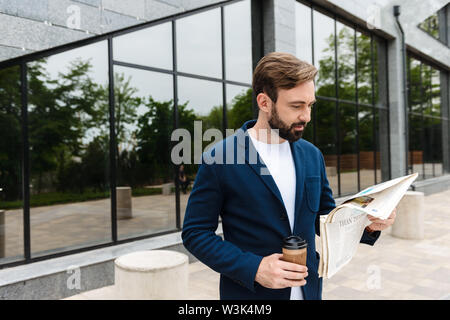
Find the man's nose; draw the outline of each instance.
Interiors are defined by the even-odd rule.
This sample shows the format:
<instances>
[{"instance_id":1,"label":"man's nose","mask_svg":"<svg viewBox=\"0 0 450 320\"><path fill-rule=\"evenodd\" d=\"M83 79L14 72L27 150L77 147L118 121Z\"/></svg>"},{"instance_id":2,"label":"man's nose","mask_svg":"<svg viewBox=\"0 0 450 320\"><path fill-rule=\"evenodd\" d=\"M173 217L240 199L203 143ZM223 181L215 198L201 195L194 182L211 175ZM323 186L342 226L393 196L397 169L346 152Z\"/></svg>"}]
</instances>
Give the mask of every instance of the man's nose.
<instances>
[{"instance_id":1,"label":"man's nose","mask_svg":"<svg viewBox=\"0 0 450 320\"><path fill-rule=\"evenodd\" d=\"M298 116L299 122L306 122L306 123L310 122L311 118L311 111L309 110L305 111L302 111L299 116L299 118Z\"/></svg>"}]
</instances>

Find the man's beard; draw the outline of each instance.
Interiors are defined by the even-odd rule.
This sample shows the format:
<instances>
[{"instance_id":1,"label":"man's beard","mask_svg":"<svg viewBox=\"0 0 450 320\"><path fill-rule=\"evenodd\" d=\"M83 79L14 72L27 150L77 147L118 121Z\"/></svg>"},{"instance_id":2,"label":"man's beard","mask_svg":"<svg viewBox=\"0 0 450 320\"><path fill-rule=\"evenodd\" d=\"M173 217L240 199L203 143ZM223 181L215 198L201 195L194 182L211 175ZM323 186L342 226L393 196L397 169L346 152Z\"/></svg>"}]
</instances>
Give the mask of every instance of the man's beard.
<instances>
[{"instance_id":1,"label":"man's beard","mask_svg":"<svg viewBox=\"0 0 450 320\"><path fill-rule=\"evenodd\" d=\"M290 126L289 126L278 117L277 109L274 104L271 113L271 118L268 122L272 129L278 129L278 135L282 138L290 142L294 142L298 140L302 137L303 132L306 128L306 122L302 122L294 123ZM300 131L294 130L294 126L304 125L304 130Z\"/></svg>"}]
</instances>

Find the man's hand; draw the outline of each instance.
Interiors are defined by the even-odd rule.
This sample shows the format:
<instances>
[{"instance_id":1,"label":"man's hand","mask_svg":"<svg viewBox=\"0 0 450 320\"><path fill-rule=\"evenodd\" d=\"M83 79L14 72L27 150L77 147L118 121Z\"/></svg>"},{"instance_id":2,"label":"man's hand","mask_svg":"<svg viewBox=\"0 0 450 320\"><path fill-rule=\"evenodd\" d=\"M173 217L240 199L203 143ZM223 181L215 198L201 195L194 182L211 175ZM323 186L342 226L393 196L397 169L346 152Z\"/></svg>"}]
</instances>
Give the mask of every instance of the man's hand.
<instances>
[{"instance_id":1,"label":"man's hand","mask_svg":"<svg viewBox=\"0 0 450 320\"><path fill-rule=\"evenodd\" d=\"M396 214L396 208L395 208L388 218L384 220L368 215L368 219L372 222L367 228L368 228L370 232L377 231L381 231L387 228L393 224L395 220Z\"/></svg>"},{"instance_id":2,"label":"man's hand","mask_svg":"<svg viewBox=\"0 0 450 320\"><path fill-rule=\"evenodd\" d=\"M276 289L280 289L288 287L304 286L306 282L305 278L308 276L307 267L293 263L281 260L283 254L275 253L262 259L255 277L255 281L267 288Z\"/></svg>"}]
</instances>

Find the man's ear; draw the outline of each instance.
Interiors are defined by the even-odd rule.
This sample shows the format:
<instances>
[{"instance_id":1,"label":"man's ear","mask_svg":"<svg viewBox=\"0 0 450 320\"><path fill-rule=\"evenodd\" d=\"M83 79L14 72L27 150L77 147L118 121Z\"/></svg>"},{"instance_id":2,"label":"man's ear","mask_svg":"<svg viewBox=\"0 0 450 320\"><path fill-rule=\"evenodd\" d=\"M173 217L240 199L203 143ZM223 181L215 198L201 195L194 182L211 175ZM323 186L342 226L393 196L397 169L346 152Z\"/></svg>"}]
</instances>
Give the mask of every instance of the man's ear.
<instances>
[{"instance_id":1,"label":"man's ear","mask_svg":"<svg viewBox=\"0 0 450 320\"><path fill-rule=\"evenodd\" d=\"M257 103L260 110L267 113L270 113L271 107L271 99L264 93L259 93L256 98Z\"/></svg>"}]
</instances>

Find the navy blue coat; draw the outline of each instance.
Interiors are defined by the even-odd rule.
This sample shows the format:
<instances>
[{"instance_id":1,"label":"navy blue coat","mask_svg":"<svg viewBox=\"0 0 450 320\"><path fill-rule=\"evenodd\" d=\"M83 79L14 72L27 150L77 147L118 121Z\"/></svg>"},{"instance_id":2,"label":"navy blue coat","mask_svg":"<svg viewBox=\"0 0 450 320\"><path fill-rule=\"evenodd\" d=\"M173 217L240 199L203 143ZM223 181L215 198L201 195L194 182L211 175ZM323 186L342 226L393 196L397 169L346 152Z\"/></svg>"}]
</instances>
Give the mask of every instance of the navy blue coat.
<instances>
[{"instance_id":1,"label":"navy blue coat","mask_svg":"<svg viewBox=\"0 0 450 320\"><path fill-rule=\"evenodd\" d=\"M274 180L270 174L260 174L266 168L249 138L247 130L255 124L256 120L249 120L237 132L216 144L202 155L202 160L188 202L185 214L182 235L184 246L199 260L220 274L220 299L289 299L291 288L277 289L266 288L254 281L257 270L263 257L276 253L281 253L283 238L292 234L283 200ZM319 215L327 214L336 206L326 175L324 160L320 150L307 141L301 139L290 144L296 171L296 183L295 218L293 234L298 235L308 242L307 256L308 275L306 285L301 287L305 299L321 299L322 289L322 278L318 277L319 254L315 251L315 233L319 234ZM361 243L373 245L381 232L369 233L364 232ZM215 233L220 215L222 221L223 239Z\"/></svg>"}]
</instances>

